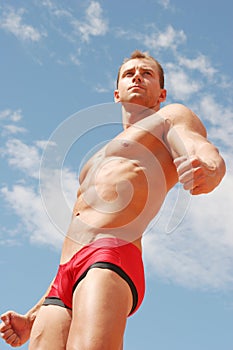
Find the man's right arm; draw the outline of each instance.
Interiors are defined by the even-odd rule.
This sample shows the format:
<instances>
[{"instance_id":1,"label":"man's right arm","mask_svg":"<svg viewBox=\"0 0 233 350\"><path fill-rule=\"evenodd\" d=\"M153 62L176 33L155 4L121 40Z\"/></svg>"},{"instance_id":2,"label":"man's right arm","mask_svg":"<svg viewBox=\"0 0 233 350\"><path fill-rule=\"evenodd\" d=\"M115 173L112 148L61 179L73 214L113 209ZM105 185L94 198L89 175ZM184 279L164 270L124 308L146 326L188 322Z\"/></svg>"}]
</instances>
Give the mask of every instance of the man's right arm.
<instances>
[{"instance_id":1,"label":"man's right arm","mask_svg":"<svg viewBox=\"0 0 233 350\"><path fill-rule=\"evenodd\" d=\"M13 311L8 311L1 315L0 333L2 338L6 341L6 343L13 347L17 347L22 345L27 342L30 337L31 330L39 310L43 303L45 298L49 291L53 282L52 282L43 297L24 315L17 313Z\"/></svg>"}]
</instances>

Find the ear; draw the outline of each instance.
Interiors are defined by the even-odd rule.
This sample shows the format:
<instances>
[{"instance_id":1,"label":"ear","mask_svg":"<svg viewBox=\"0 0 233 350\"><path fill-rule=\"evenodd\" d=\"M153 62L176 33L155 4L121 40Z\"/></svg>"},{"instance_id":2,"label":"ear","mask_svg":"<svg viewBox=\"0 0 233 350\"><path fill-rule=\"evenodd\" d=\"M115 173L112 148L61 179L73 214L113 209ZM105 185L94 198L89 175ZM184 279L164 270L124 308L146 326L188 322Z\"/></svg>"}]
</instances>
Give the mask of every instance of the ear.
<instances>
[{"instance_id":1,"label":"ear","mask_svg":"<svg viewBox=\"0 0 233 350\"><path fill-rule=\"evenodd\" d=\"M166 89L161 89L161 90L159 98L159 102L161 103L165 101L166 99L167 93Z\"/></svg>"},{"instance_id":2,"label":"ear","mask_svg":"<svg viewBox=\"0 0 233 350\"><path fill-rule=\"evenodd\" d=\"M114 100L116 103L120 102L119 91L120 90L115 90L114 93Z\"/></svg>"}]
</instances>

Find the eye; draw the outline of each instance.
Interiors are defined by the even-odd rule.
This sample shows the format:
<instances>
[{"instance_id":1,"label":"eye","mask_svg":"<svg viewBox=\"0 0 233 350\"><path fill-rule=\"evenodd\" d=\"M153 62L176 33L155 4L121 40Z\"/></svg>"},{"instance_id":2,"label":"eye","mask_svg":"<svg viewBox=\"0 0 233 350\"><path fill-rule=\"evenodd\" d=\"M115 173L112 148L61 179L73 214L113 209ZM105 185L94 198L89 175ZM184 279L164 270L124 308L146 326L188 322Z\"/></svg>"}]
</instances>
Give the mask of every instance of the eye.
<instances>
[{"instance_id":1,"label":"eye","mask_svg":"<svg viewBox=\"0 0 233 350\"><path fill-rule=\"evenodd\" d=\"M145 70L144 75L147 75L152 76L152 72L150 71L146 71Z\"/></svg>"},{"instance_id":2,"label":"eye","mask_svg":"<svg viewBox=\"0 0 233 350\"><path fill-rule=\"evenodd\" d=\"M126 72L125 76L128 77L130 77L134 74L131 72Z\"/></svg>"}]
</instances>

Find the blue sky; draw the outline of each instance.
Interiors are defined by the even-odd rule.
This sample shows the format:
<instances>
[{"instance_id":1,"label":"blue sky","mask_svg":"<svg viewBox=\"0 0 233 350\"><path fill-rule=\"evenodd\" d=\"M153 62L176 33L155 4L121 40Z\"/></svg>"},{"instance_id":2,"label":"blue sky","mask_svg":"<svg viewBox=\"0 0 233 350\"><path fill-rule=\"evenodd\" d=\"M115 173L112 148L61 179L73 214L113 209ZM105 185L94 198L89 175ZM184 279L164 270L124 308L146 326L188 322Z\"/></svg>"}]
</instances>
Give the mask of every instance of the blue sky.
<instances>
[{"instance_id":1,"label":"blue sky","mask_svg":"<svg viewBox=\"0 0 233 350\"><path fill-rule=\"evenodd\" d=\"M1 218L0 241L1 295L0 313L12 308L24 314L45 291L57 268L63 235L66 229L78 185L77 178L80 167L90 153L121 130L119 110L113 103L113 93L118 68L123 58L128 57L135 48L148 51L164 65L168 94L167 103L180 102L190 107L202 120L208 130L209 139L218 146L227 163L227 174L218 189L208 195L192 198L177 186L169 195L160 213L150 226L144 237L144 253L147 287L144 303L138 313L129 319L125 339L125 350L149 349L172 350L233 350L233 234L232 199L233 184L232 147L233 129L233 106L232 102L233 70L232 19L233 5L230 0L224 0L220 2L172 0L124 1L77 1L34 0L28 1L0 1L0 84L1 88L0 109L0 192ZM4 350L9 348L0 340L0 348ZM53 148L59 143L61 148Z\"/></svg>"}]
</instances>

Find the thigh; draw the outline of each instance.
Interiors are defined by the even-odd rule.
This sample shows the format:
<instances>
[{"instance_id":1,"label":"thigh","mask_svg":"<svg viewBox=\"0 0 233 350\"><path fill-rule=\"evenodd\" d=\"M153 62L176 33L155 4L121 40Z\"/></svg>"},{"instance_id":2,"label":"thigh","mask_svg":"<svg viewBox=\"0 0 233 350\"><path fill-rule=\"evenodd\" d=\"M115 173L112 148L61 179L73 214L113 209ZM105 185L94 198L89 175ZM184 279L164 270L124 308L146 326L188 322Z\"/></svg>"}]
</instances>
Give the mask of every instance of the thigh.
<instances>
[{"instance_id":1,"label":"thigh","mask_svg":"<svg viewBox=\"0 0 233 350\"><path fill-rule=\"evenodd\" d=\"M50 305L46 306L41 306L35 321L33 325L31 333L29 346L29 350L65 350L71 321L71 311L65 308L59 306Z\"/></svg>"},{"instance_id":2,"label":"thigh","mask_svg":"<svg viewBox=\"0 0 233 350\"><path fill-rule=\"evenodd\" d=\"M127 317L132 307L132 294L127 282L114 272L106 269L94 268L89 270L86 276L78 286L75 291L73 297L73 306L72 319L67 346L67 350L118 350L122 349L122 343Z\"/></svg>"}]
</instances>

